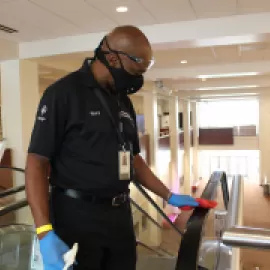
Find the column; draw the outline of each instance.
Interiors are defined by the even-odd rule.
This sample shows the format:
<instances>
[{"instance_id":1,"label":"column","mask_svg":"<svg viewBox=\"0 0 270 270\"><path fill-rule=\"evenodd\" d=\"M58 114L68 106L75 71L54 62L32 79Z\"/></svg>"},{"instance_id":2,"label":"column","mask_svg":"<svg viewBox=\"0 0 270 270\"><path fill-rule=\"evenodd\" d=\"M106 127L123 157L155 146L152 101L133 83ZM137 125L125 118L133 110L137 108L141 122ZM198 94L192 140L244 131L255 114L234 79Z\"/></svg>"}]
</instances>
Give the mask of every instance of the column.
<instances>
[{"instance_id":1,"label":"column","mask_svg":"<svg viewBox=\"0 0 270 270\"><path fill-rule=\"evenodd\" d=\"M184 100L183 103L183 117L184 137L184 190L184 194L191 195L191 146L190 127L190 101Z\"/></svg>"},{"instance_id":2,"label":"column","mask_svg":"<svg viewBox=\"0 0 270 270\"><path fill-rule=\"evenodd\" d=\"M270 115L270 95L268 94L262 94L260 95L259 106L259 140L260 162L260 182L261 184L266 183L270 183L270 168L269 164L270 156L270 146L269 142L270 134L270 127L269 123Z\"/></svg>"},{"instance_id":3,"label":"column","mask_svg":"<svg viewBox=\"0 0 270 270\"><path fill-rule=\"evenodd\" d=\"M194 179L194 183L196 183L199 179L199 166L198 162L199 162L198 158L198 154L199 150L198 151L199 143L199 136L198 117L197 109L198 105L197 102L192 102L191 105L192 117L192 121L193 139L193 165L192 170Z\"/></svg>"},{"instance_id":4,"label":"column","mask_svg":"<svg viewBox=\"0 0 270 270\"><path fill-rule=\"evenodd\" d=\"M10 60L1 63L1 101L2 117L3 135L7 142L7 147L12 149L12 165L16 167L25 168L26 154L30 136L32 129L36 112L37 105L39 101L39 90L38 65L34 62L26 60ZM17 222L26 223L31 223L32 219L30 213L29 208L24 208L24 209L17 211ZM18 172L13 174L14 186L25 185L24 175ZM22 192L18 194L17 199L24 198L25 194Z\"/></svg>"},{"instance_id":5,"label":"column","mask_svg":"<svg viewBox=\"0 0 270 270\"><path fill-rule=\"evenodd\" d=\"M173 192L178 193L180 192L180 183L179 164L178 166L179 160L179 118L178 97L171 97L169 101L169 118L170 116L169 122L170 138L171 160L171 184L170 188L171 188Z\"/></svg>"},{"instance_id":6,"label":"column","mask_svg":"<svg viewBox=\"0 0 270 270\"><path fill-rule=\"evenodd\" d=\"M157 160L158 142L159 132L158 127L157 104L157 95L150 93L144 94L144 105L145 127L146 131L149 135L150 139L150 167L153 172L157 174ZM149 242L154 246L159 246L161 243L161 230L155 225L149 222ZM162 220L161 216L158 213L154 207L148 204L148 211L151 216L161 224ZM151 194L152 197L159 206L162 207L162 199L155 195Z\"/></svg>"}]
</instances>

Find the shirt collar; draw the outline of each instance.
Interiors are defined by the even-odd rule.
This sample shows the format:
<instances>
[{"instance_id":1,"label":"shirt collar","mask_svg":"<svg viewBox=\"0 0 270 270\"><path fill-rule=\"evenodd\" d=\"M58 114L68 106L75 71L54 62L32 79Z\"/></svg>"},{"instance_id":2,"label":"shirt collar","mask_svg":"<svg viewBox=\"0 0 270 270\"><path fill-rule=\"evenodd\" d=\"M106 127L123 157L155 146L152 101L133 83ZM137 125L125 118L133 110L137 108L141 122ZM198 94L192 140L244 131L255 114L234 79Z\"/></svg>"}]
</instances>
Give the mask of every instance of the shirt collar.
<instances>
[{"instance_id":1,"label":"shirt collar","mask_svg":"<svg viewBox=\"0 0 270 270\"><path fill-rule=\"evenodd\" d=\"M79 71L81 73L83 82L86 85L90 87L99 87L98 83L97 82L94 77L93 73L91 69L91 62L95 59L91 58L86 58L83 63Z\"/></svg>"}]
</instances>

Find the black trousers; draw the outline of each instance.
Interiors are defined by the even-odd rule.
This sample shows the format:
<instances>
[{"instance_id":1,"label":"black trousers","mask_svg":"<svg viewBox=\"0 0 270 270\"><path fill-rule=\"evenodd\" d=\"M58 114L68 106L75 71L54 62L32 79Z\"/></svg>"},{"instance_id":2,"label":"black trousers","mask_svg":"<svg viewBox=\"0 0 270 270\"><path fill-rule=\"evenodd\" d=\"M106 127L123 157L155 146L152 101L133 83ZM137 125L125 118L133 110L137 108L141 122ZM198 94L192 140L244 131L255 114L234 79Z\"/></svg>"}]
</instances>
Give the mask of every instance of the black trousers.
<instances>
[{"instance_id":1,"label":"black trousers","mask_svg":"<svg viewBox=\"0 0 270 270\"><path fill-rule=\"evenodd\" d=\"M71 247L75 243L79 243L79 248L77 256L77 260L78 264L74 267L74 270L136 270L136 239L134 234L131 210L129 202L116 207L110 205L90 203L79 199L73 199L57 191L53 191L51 197L51 207L50 212L53 225L58 236Z\"/></svg>"}]
</instances>

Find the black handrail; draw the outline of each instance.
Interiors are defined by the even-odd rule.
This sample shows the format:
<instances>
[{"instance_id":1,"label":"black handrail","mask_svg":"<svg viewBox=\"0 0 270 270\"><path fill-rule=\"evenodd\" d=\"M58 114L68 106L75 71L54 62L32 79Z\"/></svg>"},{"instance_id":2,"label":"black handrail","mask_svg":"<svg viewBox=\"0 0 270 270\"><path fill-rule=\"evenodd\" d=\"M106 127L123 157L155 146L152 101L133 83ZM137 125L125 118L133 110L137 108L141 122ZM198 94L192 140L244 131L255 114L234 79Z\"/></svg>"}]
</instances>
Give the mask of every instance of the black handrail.
<instances>
[{"instance_id":1,"label":"black handrail","mask_svg":"<svg viewBox=\"0 0 270 270\"><path fill-rule=\"evenodd\" d=\"M139 245L150 251L154 253L160 257L162 257L165 255L161 253L154 249L155 248L150 247L144 243L143 243L139 240L137 240L137 245Z\"/></svg>"},{"instance_id":2,"label":"black handrail","mask_svg":"<svg viewBox=\"0 0 270 270\"><path fill-rule=\"evenodd\" d=\"M184 232L183 232L178 228L176 226L165 213L157 204L145 190L140 183L138 183L135 179L133 182L136 187L149 202L157 211L171 226L172 228L182 236L184 235Z\"/></svg>"},{"instance_id":3,"label":"black handrail","mask_svg":"<svg viewBox=\"0 0 270 270\"><path fill-rule=\"evenodd\" d=\"M171 257L177 257L175 255L169 252L163 248L161 247L159 247L159 251L160 250L164 253L170 256Z\"/></svg>"},{"instance_id":4,"label":"black handrail","mask_svg":"<svg viewBox=\"0 0 270 270\"><path fill-rule=\"evenodd\" d=\"M23 199L19 200L15 202L14 202L2 207L0 207L0 216L2 216L14 211L18 210L24 207L28 206L28 202L27 199Z\"/></svg>"},{"instance_id":5,"label":"black handrail","mask_svg":"<svg viewBox=\"0 0 270 270\"><path fill-rule=\"evenodd\" d=\"M179 249L177 262L175 270L193 270L204 269L198 266L198 257L200 249L202 234L204 223L206 219L210 209L196 208L193 213L189 220L185 234L182 238L180 247ZM224 203L226 208L227 199L229 201L229 195L227 192L228 190L226 174L223 172L214 172L211 177L201 197L201 198L209 200L213 200L217 190L219 184L221 183L223 194Z\"/></svg>"},{"instance_id":6,"label":"black handrail","mask_svg":"<svg viewBox=\"0 0 270 270\"><path fill-rule=\"evenodd\" d=\"M1 192L0 193L0 198L1 198L12 195L25 190L25 186L23 185L21 186L15 187L5 190Z\"/></svg>"},{"instance_id":7,"label":"black handrail","mask_svg":"<svg viewBox=\"0 0 270 270\"><path fill-rule=\"evenodd\" d=\"M141 207L131 198L130 197L130 201L132 205L133 205L142 213L154 224L161 229L163 229L163 227L153 218Z\"/></svg>"},{"instance_id":8,"label":"black handrail","mask_svg":"<svg viewBox=\"0 0 270 270\"><path fill-rule=\"evenodd\" d=\"M25 190L25 186L23 185L21 186L15 187L5 190L1 191L0 194L0 198L1 198L12 195ZM0 169L6 169L19 172L25 173L25 170L21 168L15 167L6 166L0 165Z\"/></svg>"},{"instance_id":9,"label":"black handrail","mask_svg":"<svg viewBox=\"0 0 270 270\"><path fill-rule=\"evenodd\" d=\"M0 169L8 169L16 171L25 173L25 170L21 168L15 167L6 166L0 165Z\"/></svg>"}]
</instances>

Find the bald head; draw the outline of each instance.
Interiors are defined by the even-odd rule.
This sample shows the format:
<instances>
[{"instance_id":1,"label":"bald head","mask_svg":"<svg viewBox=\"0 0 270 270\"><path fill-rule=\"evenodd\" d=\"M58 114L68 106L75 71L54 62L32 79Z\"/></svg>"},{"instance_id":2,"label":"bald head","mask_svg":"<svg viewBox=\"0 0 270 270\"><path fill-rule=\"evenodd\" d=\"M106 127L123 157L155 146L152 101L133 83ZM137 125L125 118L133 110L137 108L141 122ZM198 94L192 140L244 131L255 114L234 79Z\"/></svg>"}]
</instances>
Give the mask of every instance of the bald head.
<instances>
[{"instance_id":1,"label":"bald head","mask_svg":"<svg viewBox=\"0 0 270 270\"><path fill-rule=\"evenodd\" d=\"M119 26L121 27L117 27L111 32L107 35L108 41L112 49L124 51L128 53L135 53L139 51L145 50L151 52L151 47L150 43L144 33L138 28L134 26Z\"/></svg>"},{"instance_id":2,"label":"bald head","mask_svg":"<svg viewBox=\"0 0 270 270\"><path fill-rule=\"evenodd\" d=\"M144 73L147 69L153 57L152 50L151 46L149 41L143 32L137 27L127 25L129 26L119 26L114 29L107 35L105 40L102 45L102 49L112 51L112 54L108 55L107 59L110 63L112 65L116 67L120 67L122 63L126 70L132 74L140 74ZM141 60L141 62L132 61L128 56L132 56ZM122 52L128 55L121 54L113 53L115 52Z\"/></svg>"},{"instance_id":3,"label":"bald head","mask_svg":"<svg viewBox=\"0 0 270 270\"><path fill-rule=\"evenodd\" d=\"M121 26L115 28L107 35L104 38L98 47L95 51L95 61L92 66L92 70L96 79L104 87L113 91L128 94L137 92L143 85L144 80L143 75L153 62L152 59L152 51L150 43L145 35L139 28L132 26Z\"/></svg>"}]
</instances>

